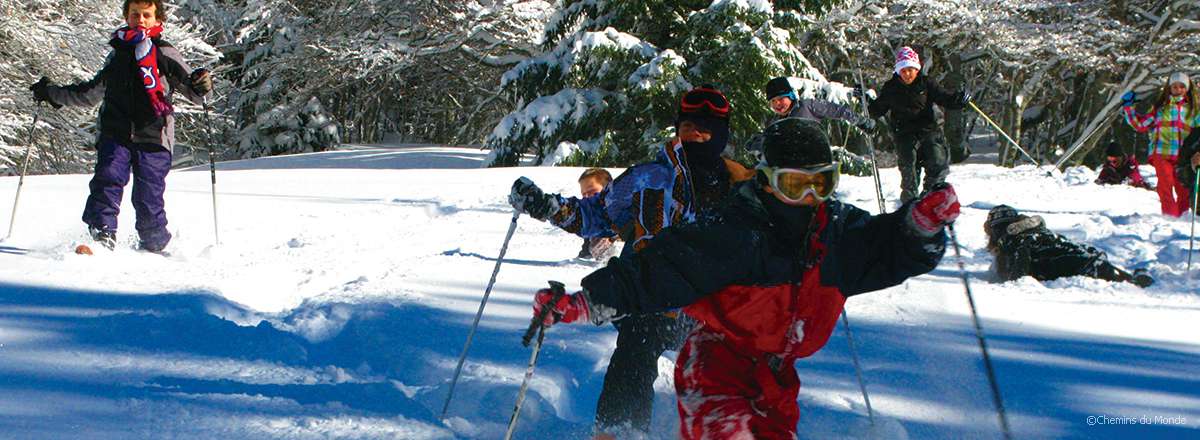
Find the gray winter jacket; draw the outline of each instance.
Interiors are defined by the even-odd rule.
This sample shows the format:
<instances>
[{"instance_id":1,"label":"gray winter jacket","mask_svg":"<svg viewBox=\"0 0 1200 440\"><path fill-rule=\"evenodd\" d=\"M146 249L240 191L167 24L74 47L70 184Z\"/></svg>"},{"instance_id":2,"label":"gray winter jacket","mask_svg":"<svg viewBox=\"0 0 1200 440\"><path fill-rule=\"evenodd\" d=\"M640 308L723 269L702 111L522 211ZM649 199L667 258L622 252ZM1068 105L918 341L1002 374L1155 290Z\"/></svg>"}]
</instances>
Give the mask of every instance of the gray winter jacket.
<instances>
[{"instance_id":1,"label":"gray winter jacket","mask_svg":"<svg viewBox=\"0 0 1200 440\"><path fill-rule=\"evenodd\" d=\"M56 104L72 106L90 106L101 103L98 123L100 135L122 142L157 144L171 151L175 142L174 127L174 116L157 117L151 109L132 50L114 40L110 44L113 48L100 71L88 81L71 85L47 87L49 98ZM158 54L159 81L164 86L166 98L170 102L174 91L178 91L193 102L199 102L203 97L192 89L190 78L191 69L177 49L162 40L154 39Z\"/></svg>"}]
</instances>

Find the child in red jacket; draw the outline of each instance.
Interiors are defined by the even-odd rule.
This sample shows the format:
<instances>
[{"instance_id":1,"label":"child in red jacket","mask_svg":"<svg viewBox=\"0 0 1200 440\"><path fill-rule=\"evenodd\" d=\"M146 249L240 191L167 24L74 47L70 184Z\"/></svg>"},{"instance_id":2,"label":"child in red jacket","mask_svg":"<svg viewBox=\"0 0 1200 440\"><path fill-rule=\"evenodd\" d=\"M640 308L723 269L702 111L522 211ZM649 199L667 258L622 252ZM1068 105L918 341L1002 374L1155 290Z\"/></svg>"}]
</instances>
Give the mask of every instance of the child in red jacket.
<instances>
[{"instance_id":1,"label":"child in red jacket","mask_svg":"<svg viewBox=\"0 0 1200 440\"><path fill-rule=\"evenodd\" d=\"M675 380L683 439L726 438L793 439L799 417L798 396L800 383L792 363L817 352L829 340L847 297L896 285L908 278L934 269L944 253L945 234L942 227L956 219L960 207L953 189L946 184L893 212L876 216L832 199L839 175L825 134L815 122L788 117L766 128L764 144L765 164L758 168L757 179L736 186L725 209L710 221L666 228L636 254L616 258L581 281L585 290L554 301L552 291L540 290L535 297L534 316L547 306L554 308L546 323L583 321L600 322L680 307L700 323L690 334L676 362Z\"/></svg>"}]
</instances>

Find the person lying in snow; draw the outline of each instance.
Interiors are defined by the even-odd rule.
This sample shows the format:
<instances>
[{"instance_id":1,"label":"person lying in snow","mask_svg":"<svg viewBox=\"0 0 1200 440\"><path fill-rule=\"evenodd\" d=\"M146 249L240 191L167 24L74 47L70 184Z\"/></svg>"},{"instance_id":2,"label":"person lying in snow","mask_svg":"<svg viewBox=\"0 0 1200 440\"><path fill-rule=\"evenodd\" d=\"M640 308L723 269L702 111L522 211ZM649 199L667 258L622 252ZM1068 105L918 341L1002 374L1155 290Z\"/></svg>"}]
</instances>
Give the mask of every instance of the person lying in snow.
<instances>
[{"instance_id":1,"label":"person lying in snow","mask_svg":"<svg viewBox=\"0 0 1200 440\"><path fill-rule=\"evenodd\" d=\"M1001 281L1015 280L1027 275L1041 281L1073 276L1086 276L1111 281L1132 283L1144 288L1153 284L1153 279L1142 269L1136 270L1133 274L1110 263L1103 252L1091 246L1074 242L1047 229L1041 216L1020 215L1012 206L998 205L990 210L984 228L988 241L987 250L995 257L991 270Z\"/></svg>"},{"instance_id":2,"label":"person lying in snow","mask_svg":"<svg viewBox=\"0 0 1200 440\"><path fill-rule=\"evenodd\" d=\"M535 317L553 301L547 322L607 322L680 307L699 323L690 333L676 361L675 379L682 438L747 438L794 439L799 415L798 396L800 383L793 365L796 360L810 356L827 344L847 297L892 286L936 268L944 253L945 235L942 227L958 217L959 205L953 189L946 185L892 213L876 216L832 198L838 181L838 164L833 162L828 139L815 122L789 117L766 128L764 162L757 170L756 179L736 185L719 214L704 222L668 227L637 254L617 257L582 280L583 290L554 301L550 289L536 292L534 309Z\"/></svg>"},{"instance_id":3,"label":"person lying in snow","mask_svg":"<svg viewBox=\"0 0 1200 440\"><path fill-rule=\"evenodd\" d=\"M1106 160L1095 183L1102 185L1122 185L1127 184L1134 187L1146 189L1153 189L1143 178L1138 168L1138 163L1134 155L1128 154L1115 142L1110 142L1106 149Z\"/></svg>"}]
</instances>

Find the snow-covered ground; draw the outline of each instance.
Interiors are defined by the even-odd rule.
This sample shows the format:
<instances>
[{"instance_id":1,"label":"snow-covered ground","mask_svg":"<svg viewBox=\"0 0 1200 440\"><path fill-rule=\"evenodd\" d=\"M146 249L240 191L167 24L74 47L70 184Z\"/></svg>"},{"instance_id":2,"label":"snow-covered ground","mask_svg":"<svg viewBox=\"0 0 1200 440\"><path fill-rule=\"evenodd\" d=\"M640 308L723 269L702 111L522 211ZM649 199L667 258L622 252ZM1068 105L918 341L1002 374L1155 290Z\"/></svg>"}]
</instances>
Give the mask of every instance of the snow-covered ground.
<instances>
[{"instance_id":1,"label":"snow-covered ground","mask_svg":"<svg viewBox=\"0 0 1200 440\"><path fill-rule=\"evenodd\" d=\"M359 148L327 153L223 163L218 174L220 245L215 245L208 168L174 171L168 179L167 208L174 238L167 257L133 251L133 209L126 203L121 216L121 248L91 256L74 255L73 244L87 242L80 216L89 175L27 177L14 235L0 246L0 438L500 438L508 421L530 352L519 344L533 292L552 278L573 286L594 267L574 259L580 240L537 220L520 218L445 423L438 420L451 375L512 216L504 198L513 179L525 174L548 190L576 194L576 168L478 169L485 153L472 149L424 148ZM1185 272L1189 220L1163 218L1154 192L1130 188L1093 186L1094 172L1078 168L1054 179L1027 165L1013 170L975 164L952 167L951 177L965 205L957 230L1015 438L1195 438L1200 436L1200 291ZM800 437L816 439L876 437L926 439L998 438L998 426L953 252L937 270L889 290L853 297L847 304L877 419L870 428L841 327L823 351L796 364L802 379ZM1159 283L1148 289L1079 278L1040 283L1029 278L1002 284L989 283L982 225L987 209L1002 202L1045 217L1050 228L1099 247L1121 266L1148 268ZM577 325L551 328L522 415L517 438L586 438L615 332L612 328ZM660 362L654 438L676 438L670 358ZM838 196L847 202L875 211L871 178L846 176ZM887 198L898 198L898 172L887 168L882 175ZM6 208L18 179L0 177L0 192Z\"/></svg>"}]
</instances>

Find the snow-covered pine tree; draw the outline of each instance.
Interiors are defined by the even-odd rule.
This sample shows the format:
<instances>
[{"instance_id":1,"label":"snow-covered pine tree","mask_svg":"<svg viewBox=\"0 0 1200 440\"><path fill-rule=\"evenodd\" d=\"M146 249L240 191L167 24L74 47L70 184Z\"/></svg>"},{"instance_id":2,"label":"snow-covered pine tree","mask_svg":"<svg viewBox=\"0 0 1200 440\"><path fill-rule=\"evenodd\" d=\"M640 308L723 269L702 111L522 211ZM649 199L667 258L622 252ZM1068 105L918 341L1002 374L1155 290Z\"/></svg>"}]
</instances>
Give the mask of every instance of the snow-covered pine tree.
<instances>
[{"instance_id":1,"label":"snow-covered pine tree","mask_svg":"<svg viewBox=\"0 0 1200 440\"><path fill-rule=\"evenodd\" d=\"M804 57L799 37L807 23L806 12L815 12L834 2L808 1L775 7L765 0L630 0L564 0L547 26L543 43L544 54L522 62L504 75L501 85L517 96L518 107L499 122L485 144L491 151L489 165L514 165L522 154L534 154L536 164L552 164L566 158L577 164L625 165L651 157L657 145L671 133L677 98L693 85L712 83L727 94L733 105L732 138L735 145L760 129L769 112L761 88L772 76L791 75L812 81L811 96L833 91L844 100L845 87L823 87L827 79Z\"/></svg>"}]
</instances>

